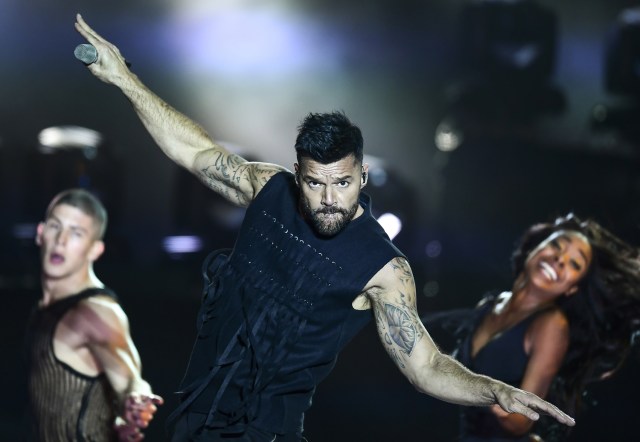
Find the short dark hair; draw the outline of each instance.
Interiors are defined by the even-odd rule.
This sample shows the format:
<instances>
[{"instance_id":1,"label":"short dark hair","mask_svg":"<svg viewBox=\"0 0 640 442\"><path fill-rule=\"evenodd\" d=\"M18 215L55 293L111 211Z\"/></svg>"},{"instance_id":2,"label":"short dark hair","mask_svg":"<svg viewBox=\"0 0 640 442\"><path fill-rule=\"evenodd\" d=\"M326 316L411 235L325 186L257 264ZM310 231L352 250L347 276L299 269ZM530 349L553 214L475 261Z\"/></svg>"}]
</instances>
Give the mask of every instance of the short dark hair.
<instances>
[{"instance_id":1,"label":"short dark hair","mask_svg":"<svg viewBox=\"0 0 640 442\"><path fill-rule=\"evenodd\" d=\"M63 191L57 194L52 200L48 206L45 215L45 219L49 218L56 207L65 204L76 208L92 218L96 226L96 238L102 240L106 230L108 218L106 210L102 203L95 195L84 189L75 188Z\"/></svg>"},{"instance_id":2,"label":"short dark hair","mask_svg":"<svg viewBox=\"0 0 640 442\"><path fill-rule=\"evenodd\" d=\"M298 134L295 145L298 162L305 156L324 164L332 163L353 154L357 162L363 163L363 139L360 129L349 120L343 112L339 111L329 113L309 113L298 128Z\"/></svg>"}]
</instances>

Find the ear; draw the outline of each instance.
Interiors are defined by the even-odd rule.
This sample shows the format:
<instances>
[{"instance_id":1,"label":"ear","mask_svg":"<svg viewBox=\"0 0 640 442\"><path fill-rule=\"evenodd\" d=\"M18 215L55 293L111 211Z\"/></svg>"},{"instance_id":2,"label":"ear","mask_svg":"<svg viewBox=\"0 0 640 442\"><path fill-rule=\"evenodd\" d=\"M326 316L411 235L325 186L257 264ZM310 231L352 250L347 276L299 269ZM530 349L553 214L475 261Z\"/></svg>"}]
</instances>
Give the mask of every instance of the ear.
<instances>
[{"instance_id":1,"label":"ear","mask_svg":"<svg viewBox=\"0 0 640 442\"><path fill-rule=\"evenodd\" d=\"M105 248L105 243L101 240L95 240L89 251L88 257L89 261L93 262L97 260L103 253Z\"/></svg>"},{"instance_id":2,"label":"ear","mask_svg":"<svg viewBox=\"0 0 640 442\"><path fill-rule=\"evenodd\" d=\"M565 292L565 296L569 297L570 296L574 295L578 291L578 287L579 286L575 285L571 287Z\"/></svg>"},{"instance_id":3,"label":"ear","mask_svg":"<svg viewBox=\"0 0 640 442\"><path fill-rule=\"evenodd\" d=\"M365 187L368 181L368 174L369 166L366 162L362 167L361 182L361 188Z\"/></svg>"},{"instance_id":4,"label":"ear","mask_svg":"<svg viewBox=\"0 0 640 442\"><path fill-rule=\"evenodd\" d=\"M294 172L295 170L294 176L296 184L299 186L299 177L300 169L298 163L294 163Z\"/></svg>"},{"instance_id":5,"label":"ear","mask_svg":"<svg viewBox=\"0 0 640 442\"><path fill-rule=\"evenodd\" d=\"M44 224L43 222L39 222L37 226L35 240L36 245L41 246L42 244L42 236L44 228Z\"/></svg>"}]
</instances>

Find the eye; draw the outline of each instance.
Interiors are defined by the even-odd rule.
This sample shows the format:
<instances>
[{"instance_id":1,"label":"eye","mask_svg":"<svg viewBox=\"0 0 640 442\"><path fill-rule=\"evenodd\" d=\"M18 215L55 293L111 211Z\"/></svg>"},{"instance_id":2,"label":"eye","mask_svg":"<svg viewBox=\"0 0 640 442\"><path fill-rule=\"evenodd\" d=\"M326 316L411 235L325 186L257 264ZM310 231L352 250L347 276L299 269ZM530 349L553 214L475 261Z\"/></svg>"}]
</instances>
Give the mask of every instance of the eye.
<instances>
[{"instance_id":1,"label":"eye","mask_svg":"<svg viewBox=\"0 0 640 442\"><path fill-rule=\"evenodd\" d=\"M558 240L556 239L549 241L549 243L550 245L557 250L561 250L561 246Z\"/></svg>"},{"instance_id":2,"label":"eye","mask_svg":"<svg viewBox=\"0 0 640 442\"><path fill-rule=\"evenodd\" d=\"M313 189L318 188L322 185L321 184L315 181L308 181L308 186Z\"/></svg>"},{"instance_id":3,"label":"eye","mask_svg":"<svg viewBox=\"0 0 640 442\"><path fill-rule=\"evenodd\" d=\"M344 180L338 183L338 187L343 188L347 188L345 187L349 186L349 182Z\"/></svg>"},{"instance_id":4,"label":"eye","mask_svg":"<svg viewBox=\"0 0 640 442\"><path fill-rule=\"evenodd\" d=\"M49 229L53 230L57 230L61 227L60 226L57 222L53 221L47 221L46 226Z\"/></svg>"},{"instance_id":5,"label":"eye","mask_svg":"<svg viewBox=\"0 0 640 442\"><path fill-rule=\"evenodd\" d=\"M576 261L571 259L570 264L576 271L580 271L582 270L582 266Z\"/></svg>"}]
</instances>

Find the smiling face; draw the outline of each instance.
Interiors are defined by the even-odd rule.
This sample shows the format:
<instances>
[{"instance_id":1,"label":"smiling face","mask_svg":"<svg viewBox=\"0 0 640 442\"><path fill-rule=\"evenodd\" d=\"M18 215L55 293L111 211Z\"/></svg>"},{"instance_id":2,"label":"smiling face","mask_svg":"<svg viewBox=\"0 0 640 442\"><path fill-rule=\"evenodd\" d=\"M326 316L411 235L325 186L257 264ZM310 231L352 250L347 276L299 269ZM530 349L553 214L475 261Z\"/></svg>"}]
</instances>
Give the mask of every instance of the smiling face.
<instances>
[{"instance_id":1,"label":"smiling face","mask_svg":"<svg viewBox=\"0 0 640 442\"><path fill-rule=\"evenodd\" d=\"M351 220L362 213L358 200L361 188L365 186L366 180L367 165L362 166L352 154L340 160L327 164L320 163L304 156L295 167L298 185L300 189L300 209L304 217L312 226L317 233L324 236L332 236L344 229Z\"/></svg>"},{"instance_id":2,"label":"smiling face","mask_svg":"<svg viewBox=\"0 0 640 442\"><path fill-rule=\"evenodd\" d=\"M525 262L524 271L528 278L529 283L553 295L572 294L577 290L577 285L587 272L592 260L592 249L586 237L578 232L562 230L552 234L539 244L528 256Z\"/></svg>"},{"instance_id":3,"label":"smiling face","mask_svg":"<svg viewBox=\"0 0 640 442\"><path fill-rule=\"evenodd\" d=\"M41 248L42 271L45 277L57 280L77 277L82 278L88 276L92 263L103 253L104 245L102 241L98 239L99 231L93 218L77 208L66 204L60 204L52 209L46 220L38 225L36 242Z\"/></svg>"}]
</instances>

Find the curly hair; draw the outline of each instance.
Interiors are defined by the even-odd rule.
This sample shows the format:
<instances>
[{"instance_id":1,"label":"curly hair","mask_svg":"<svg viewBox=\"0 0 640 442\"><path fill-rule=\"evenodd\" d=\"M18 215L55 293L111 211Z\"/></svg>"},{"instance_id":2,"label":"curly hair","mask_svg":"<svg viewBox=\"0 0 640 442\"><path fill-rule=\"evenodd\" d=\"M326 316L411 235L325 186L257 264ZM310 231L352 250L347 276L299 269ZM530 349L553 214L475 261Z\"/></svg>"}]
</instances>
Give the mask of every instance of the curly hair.
<instances>
[{"instance_id":1,"label":"curly hair","mask_svg":"<svg viewBox=\"0 0 640 442\"><path fill-rule=\"evenodd\" d=\"M628 244L591 219L582 220L571 213L552 222L533 225L523 235L511 259L513 271L516 276L522 272L527 257L536 246L553 233L562 230L579 232L587 238L592 248L593 259L587 272L580 282L575 296L557 298L557 305L565 312L570 324L570 343L562 365L548 396L570 413L575 413L580 409L582 396L588 384L604 379L614 373L625 360L631 348L633 335L640 327L640 261L638 249Z\"/></svg>"},{"instance_id":2,"label":"curly hair","mask_svg":"<svg viewBox=\"0 0 640 442\"><path fill-rule=\"evenodd\" d=\"M298 163L302 157L307 157L324 164L335 162L353 154L356 160L361 163L363 159L363 139L360 129L349 120L343 112L335 111L330 113L309 113L298 128L298 134L295 145Z\"/></svg>"}]
</instances>

